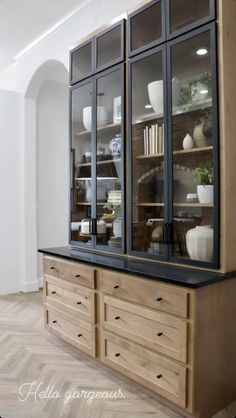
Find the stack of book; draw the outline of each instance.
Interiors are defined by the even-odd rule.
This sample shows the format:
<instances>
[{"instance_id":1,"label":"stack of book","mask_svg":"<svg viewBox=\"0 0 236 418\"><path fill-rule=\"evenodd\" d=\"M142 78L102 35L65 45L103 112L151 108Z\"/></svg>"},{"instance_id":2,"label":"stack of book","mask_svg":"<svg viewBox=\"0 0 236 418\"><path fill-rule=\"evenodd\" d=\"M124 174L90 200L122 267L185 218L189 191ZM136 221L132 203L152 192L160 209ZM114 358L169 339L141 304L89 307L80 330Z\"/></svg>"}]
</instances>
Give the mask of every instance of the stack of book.
<instances>
[{"instance_id":1,"label":"stack of book","mask_svg":"<svg viewBox=\"0 0 236 418\"><path fill-rule=\"evenodd\" d=\"M163 154L164 152L164 123L159 123L161 124L153 124L150 126L146 126L144 129L144 155L152 155Z\"/></svg>"}]
</instances>

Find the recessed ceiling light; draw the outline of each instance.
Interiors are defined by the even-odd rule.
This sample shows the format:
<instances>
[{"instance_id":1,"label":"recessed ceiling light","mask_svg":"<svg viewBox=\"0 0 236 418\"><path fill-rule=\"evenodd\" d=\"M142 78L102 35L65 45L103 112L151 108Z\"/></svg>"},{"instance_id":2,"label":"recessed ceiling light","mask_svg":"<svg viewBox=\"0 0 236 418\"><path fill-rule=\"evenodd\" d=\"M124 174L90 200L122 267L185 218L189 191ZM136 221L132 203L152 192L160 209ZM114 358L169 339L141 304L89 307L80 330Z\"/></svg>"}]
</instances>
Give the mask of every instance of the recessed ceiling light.
<instances>
[{"instance_id":1,"label":"recessed ceiling light","mask_svg":"<svg viewBox=\"0 0 236 418\"><path fill-rule=\"evenodd\" d=\"M207 54L208 52L209 51L205 48L201 48L197 50L196 53L197 55L202 56Z\"/></svg>"},{"instance_id":2,"label":"recessed ceiling light","mask_svg":"<svg viewBox=\"0 0 236 418\"><path fill-rule=\"evenodd\" d=\"M206 95L204 94L208 94L208 90L206 89L202 89L200 92L200 93Z\"/></svg>"},{"instance_id":3,"label":"recessed ceiling light","mask_svg":"<svg viewBox=\"0 0 236 418\"><path fill-rule=\"evenodd\" d=\"M153 107L149 104L148 104L146 105L145 106L146 109L151 109Z\"/></svg>"}]
</instances>

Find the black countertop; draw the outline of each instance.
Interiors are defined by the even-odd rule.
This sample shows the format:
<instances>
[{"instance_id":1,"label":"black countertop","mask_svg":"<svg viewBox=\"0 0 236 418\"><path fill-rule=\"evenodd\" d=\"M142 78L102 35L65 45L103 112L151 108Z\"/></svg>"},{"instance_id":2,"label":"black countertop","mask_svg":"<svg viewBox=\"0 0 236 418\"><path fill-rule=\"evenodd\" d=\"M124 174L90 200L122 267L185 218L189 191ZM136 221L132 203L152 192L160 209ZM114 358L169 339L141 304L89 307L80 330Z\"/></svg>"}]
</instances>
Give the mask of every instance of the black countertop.
<instances>
[{"instance_id":1,"label":"black countertop","mask_svg":"<svg viewBox=\"0 0 236 418\"><path fill-rule=\"evenodd\" d=\"M126 256L119 256L108 254L104 254L78 249L74 247L67 246L54 248L40 249L39 252L47 255L60 257L73 261L77 261L99 267L109 268L115 270L125 273L139 275L150 279L162 281L168 283L184 286L192 288L197 288L212 284L224 280L236 277L236 272L224 274L214 271L196 270L188 268L172 266L164 264L156 263L149 261L140 260L129 258Z\"/></svg>"}]
</instances>

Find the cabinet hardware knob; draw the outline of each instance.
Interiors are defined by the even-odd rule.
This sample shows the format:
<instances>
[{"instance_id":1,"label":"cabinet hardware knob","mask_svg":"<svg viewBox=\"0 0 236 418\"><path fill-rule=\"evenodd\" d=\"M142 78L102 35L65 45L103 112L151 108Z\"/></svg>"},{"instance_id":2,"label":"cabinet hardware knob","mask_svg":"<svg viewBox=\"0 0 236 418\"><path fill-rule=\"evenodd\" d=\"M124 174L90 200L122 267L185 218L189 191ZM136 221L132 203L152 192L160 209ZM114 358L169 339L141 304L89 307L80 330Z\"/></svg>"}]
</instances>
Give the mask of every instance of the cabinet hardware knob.
<instances>
[{"instance_id":1,"label":"cabinet hardware knob","mask_svg":"<svg viewBox=\"0 0 236 418\"><path fill-rule=\"evenodd\" d=\"M52 266L52 267L49 268L52 270L54 270L56 268Z\"/></svg>"},{"instance_id":2,"label":"cabinet hardware knob","mask_svg":"<svg viewBox=\"0 0 236 418\"><path fill-rule=\"evenodd\" d=\"M57 323L57 320L54 320L51 322L56 323Z\"/></svg>"},{"instance_id":3,"label":"cabinet hardware knob","mask_svg":"<svg viewBox=\"0 0 236 418\"><path fill-rule=\"evenodd\" d=\"M82 335L81 333L79 334L78 335L79 338L83 336Z\"/></svg>"},{"instance_id":4,"label":"cabinet hardware knob","mask_svg":"<svg viewBox=\"0 0 236 418\"><path fill-rule=\"evenodd\" d=\"M115 319L115 320L119 320L120 318L120 316L116 316Z\"/></svg>"},{"instance_id":5,"label":"cabinet hardware knob","mask_svg":"<svg viewBox=\"0 0 236 418\"><path fill-rule=\"evenodd\" d=\"M115 357L119 357L120 355L120 353L116 353L115 356Z\"/></svg>"},{"instance_id":6,"label":"cabinet hardware knob","mask_svg":"<svg viewBox=\"0 0 236 418\"><path fill-rule=\"evenodd\" d=\"M163 335L163 332L158 332L157 335L159 337Z\"/></svg>"},{"instance_id":7,"label":"cabinet hardware knob","mask_svg":"<svg viewBox=\"0 0 236 418\"><path fill-rule=\"evenodd\" d=\"M159 297L157 298L156 299L157 303L158 302L162 301L162 299L163 298Z\"/></svg>"},{"instance_id":8,"label":"cabinet hardware knob","mask_svg":"<svg viewBox=\"0 0 236 418\"><path fill-rule=\"evenodd\" d=\"M76 303L78 304L76 305L79 305L83 303L80 301Z\"/></svg>"},{"instance_id":9,"label":"cabinet hardware knob","mask_svg":"<svg viewBox=\"0 0 236 418\"><path fill-rule=\"evenodd\" d=\"M162 376L163 375L159 374L155 377L158 379L162 378Z\"/></svg>"},{"instance_id":10,"label":"cabinet hardware knob","mask_svg":"<svg viewBox=\"0 0 236 418\"><path fill-rule=\"evenodd\" d=\"M56 294L56 291L52 291L51 294Z\"/></svg>"},{"instance_id":11,"label":"cabinet hardware knob","mask_svg":"<svg viewBox=\"0 0 236 418\"><path fill-rule=\"evenodd\" d=\"M114 288L114 289L118 289L119 287L119 285L115 285Z\"/></svg>"},{"instance_id":12,"label":"cabinet hardware knob","mask_svg":"<svg viewBox=\"0 0 236 418\"><path fill-rule=\"evenodd\" d=\"M77 278L81 276L80 274L76 274L75 277Z\"/></svg>"}]
</instances>

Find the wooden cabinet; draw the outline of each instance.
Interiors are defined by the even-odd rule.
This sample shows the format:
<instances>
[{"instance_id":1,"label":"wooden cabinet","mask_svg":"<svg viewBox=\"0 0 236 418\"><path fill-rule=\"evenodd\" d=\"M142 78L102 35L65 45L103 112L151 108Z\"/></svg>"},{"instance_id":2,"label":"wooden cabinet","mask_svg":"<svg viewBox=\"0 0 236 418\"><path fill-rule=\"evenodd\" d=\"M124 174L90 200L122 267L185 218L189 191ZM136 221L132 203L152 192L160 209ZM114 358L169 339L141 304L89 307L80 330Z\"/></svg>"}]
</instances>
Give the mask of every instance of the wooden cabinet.
<instances>
[{"instance_id":1,"label":"wooden cabinet","mask_svg":"<svg viewBox=\"0 0 236 418\"><path fill-rule=\"evenodd\" d=\"M236 289L236 279L231 279L203 287L193 288L169 284L159 280L154 280L97 266L50 256L44 256L44 293L45 325L48 330L64 340L149 389L155 394L168 401L171 408L178 410L183 416L197 418L209 418L235 399L236 391L235 375L236 371L235 357L236 347L236 307L234 300Z\"/></svg>"}]
</instances>

